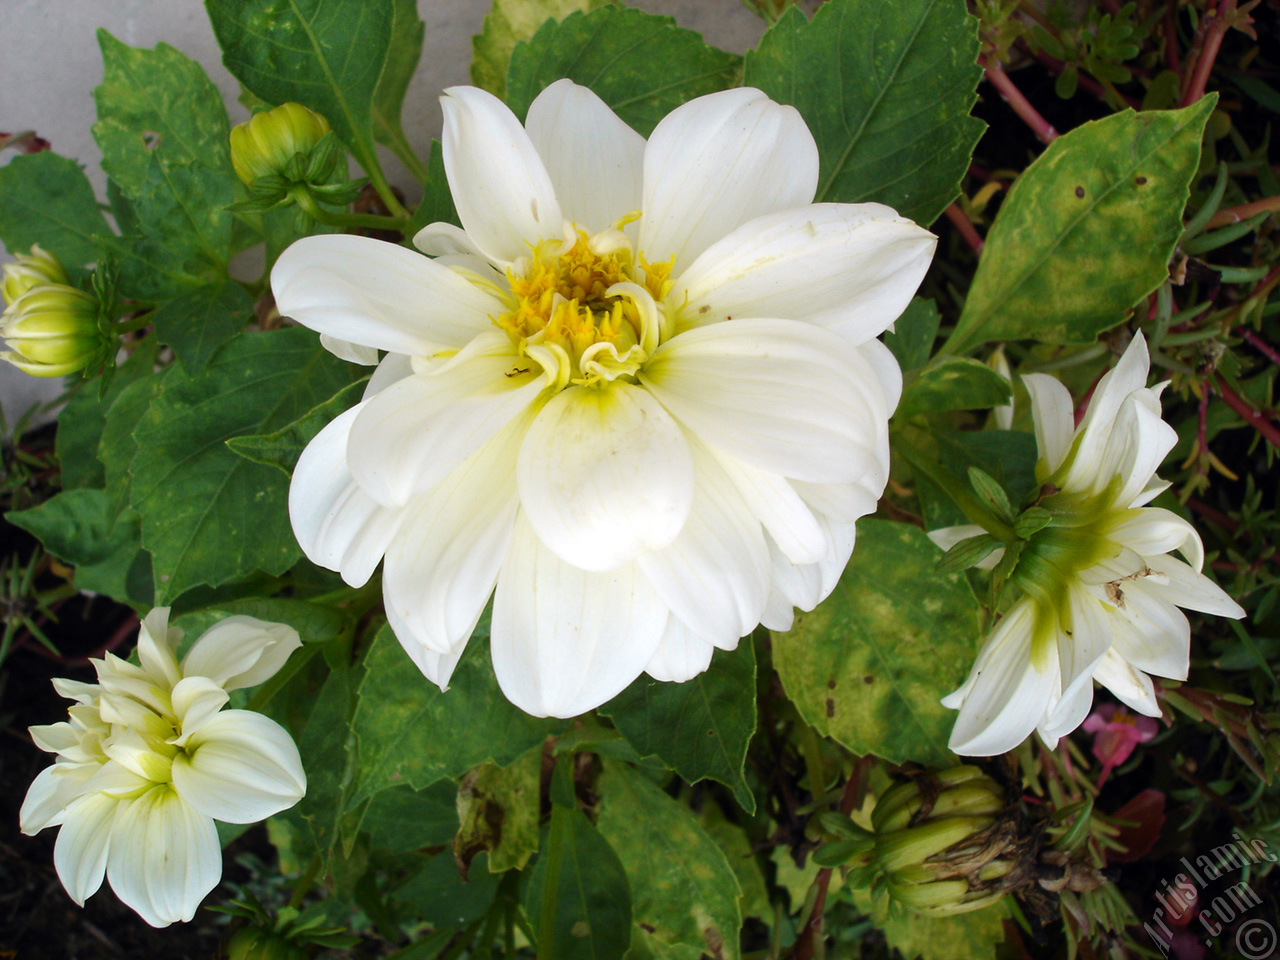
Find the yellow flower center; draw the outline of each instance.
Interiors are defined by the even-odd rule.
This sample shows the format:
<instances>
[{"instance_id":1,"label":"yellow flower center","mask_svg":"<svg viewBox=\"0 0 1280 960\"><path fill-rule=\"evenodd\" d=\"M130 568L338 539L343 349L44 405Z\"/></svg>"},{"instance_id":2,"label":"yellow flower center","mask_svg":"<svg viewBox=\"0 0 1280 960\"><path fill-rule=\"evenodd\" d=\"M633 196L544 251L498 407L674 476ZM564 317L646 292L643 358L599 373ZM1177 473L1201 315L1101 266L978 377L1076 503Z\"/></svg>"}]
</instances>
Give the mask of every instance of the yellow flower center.
<instances>
[{"instance_id":1,"label":"yellow flower center","mask_svg":"<svg viewBox=\"0 0 1280 960\"><path fill-rule=\"evenodd\" d=\"M623 377L632 377L664 337L661 301L672 285L669 278L672 262L652 264L635 255L620 228L626 217L614 229L592 236L581 230L563 240L543 241L508 271L511 309L492 319L519 347L522 355L531 355L546 367L549 359L561 369L562 381L588 385Z\"/></svg>"}]
</instances>

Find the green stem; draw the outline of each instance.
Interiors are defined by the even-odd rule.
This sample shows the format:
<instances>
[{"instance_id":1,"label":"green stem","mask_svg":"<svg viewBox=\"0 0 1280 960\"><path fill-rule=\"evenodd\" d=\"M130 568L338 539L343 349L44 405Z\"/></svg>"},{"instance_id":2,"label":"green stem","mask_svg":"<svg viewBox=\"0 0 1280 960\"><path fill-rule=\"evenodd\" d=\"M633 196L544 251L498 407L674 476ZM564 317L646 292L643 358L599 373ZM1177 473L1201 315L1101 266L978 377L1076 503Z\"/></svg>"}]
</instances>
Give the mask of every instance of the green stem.
<instances>
[{"instance_id":1,"label":"green stem","mask_svg":"<svg viewBox=\"0 0 1280 960\"><path fill-rule=\"evenodd\" d=\"M553 804L546 864L539 913L536 960L554 960L554 932L558 893L559 877L566 821L569 811Z\"/></svg>"},{"instance_id":2,"label":"green stem","mask_svg":"<svg viewBox=\"0 0 1280 960\"><path fill-rule=\"evenodd\" d=\"M408 220L411 216L396 197L385 176L376 157L376 152L371 151L370 162L362 164L369 176L370 182L388 210L394 217Z\"/></svg>"},{"instance_id":3,"label":"green stem","mask_svg":"<svg viewBox=\"0 0 1280 960\"><path fill-rule=\"evenodd\" d=\"M119 321L115 323L112 329L117 335L121 335L138 331L150 324L156 309L152 308L143 312L129 321Z\"/></svg>"},{"instance_id":4,"label":"green stem","mask_svg":"<svg viewBox=\"0 0 1280 960\"><path fill-rule=\"evenodd\" d=\"M934 463L904 435L900 434L898 440L898 450L917 473L924 475L948 494L969 520L1005 543L1011 543L1017 539L1012 527L1000 519L945 470Z\"/></svg>"},{"instance_id":5,"label":"green stem","mask_svg":"<svg viewBox=\"0 0 1280 960\"><path fill-rule=\"evenodd\" d=\"M317 222L335 226L399 231L403 232L408 227L409 215L397 202L393 218L374 214L332 213L321 208L304 185L294 185L289 192L290 196L307 215Z\"/></svg>"},{"instance_id":6,"label":"green stem","mask_svg":"<svg viewBox=\"0 0 1280 960\"><path fill-rule=\"evenodd\" d=\"M313 885L321 867L321 858L317 853L311 859L303 873L299 878L293 889L288 902L288 906L297 909Z\"/></svg>"}]
</instances>

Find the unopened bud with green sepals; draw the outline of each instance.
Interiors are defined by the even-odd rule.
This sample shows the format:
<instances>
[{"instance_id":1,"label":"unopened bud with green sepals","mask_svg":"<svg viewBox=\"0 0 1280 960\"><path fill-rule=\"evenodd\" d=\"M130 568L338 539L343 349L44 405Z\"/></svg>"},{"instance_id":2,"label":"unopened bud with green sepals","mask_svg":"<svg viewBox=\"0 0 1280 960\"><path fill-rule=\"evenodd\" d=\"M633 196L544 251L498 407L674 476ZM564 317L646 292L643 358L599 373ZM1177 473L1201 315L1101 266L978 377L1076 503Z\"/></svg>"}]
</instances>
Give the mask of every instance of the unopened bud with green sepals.
<instances>
[{"instance_id":1,"label":"unopened bud with green sepals","mask_svg":"<svg viewBox=\"0 0 1280 960\"><path fill-rule=\"evenodd\" d=\"M38 244L32 246L28 254L17 253L13 262L7 263L1 268L0 291L7 306L33 287L45 284L69 285L70 279L56 257L44 250Z\"/></svg>"},{"instance_id":2,"label":"unopened bud with green sepals","mask_svg":"<svg viewBox=\"0 0 1280 960\"><path fill-rule=\"evenodd\" d=\"M248 186L265 177L287 177L291 163L297 155L308 156L330 131L330 125L324 117L297 103L290 102L254 115L250 120L234 127L230 133L232 163L238 177ZM326 179L332 168L332 163L319 179Z\"/></svg>"},{"instance_id":3,"label":"unopened bud with green sepals","mask_svg":"<svg viewBox=\"0 0 1280 960\"><path fill-rule=\"evenodd\" d=\"M0 319L0 332L10 349L0 354L0 359L7 361L30 375L42 377L62 376L103 361L115 339L104 335L100 327L98 298L63 283L44 283L30 287L9 303Z\"/></svg>"}]
</instances>

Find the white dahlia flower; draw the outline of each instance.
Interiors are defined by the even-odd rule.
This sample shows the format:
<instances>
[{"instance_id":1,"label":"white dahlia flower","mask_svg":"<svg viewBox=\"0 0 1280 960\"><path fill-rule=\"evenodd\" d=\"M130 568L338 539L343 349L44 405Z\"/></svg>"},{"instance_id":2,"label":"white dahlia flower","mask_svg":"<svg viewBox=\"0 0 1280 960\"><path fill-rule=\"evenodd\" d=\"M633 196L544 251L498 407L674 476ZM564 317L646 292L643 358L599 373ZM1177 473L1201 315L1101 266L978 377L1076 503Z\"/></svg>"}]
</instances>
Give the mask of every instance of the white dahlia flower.
<instances>
[{"instance_id":1,"label":"white dahlia flower","mask_svg":"<svg viewBox=\"0 0 1280 960\"><path fill-rule=\"evenodd\" d=\"M1176 431L1162 420L1159 396L1166 383L1147 389L1149 361L1145 340L1139 332L1115 367L1100 380L1083 421L1075 428L1071 394L1057 379L1037 373L1021 377L1030 395L1038 449L1036 481L1056 489L1038 503L1052 514L1051 523L1028 538L1011 581L1023 594L995 625L964 684L941 702L960 711L948 745L959 755L988 756L1012 750L1035 729L1050 747L1081 724L1092 705L1094 678L1136 712L1156 718L1161 713L1149 674L1184 681L1189 669L1190 626L1179 607L1239 619L1245 611L1201 572L1204 546L1192 525L1167 509L1143 506L1168 486L1154 474L1176 441ZM929 535L943 548L984 532L978 525L937 529ZM1002 554L998 550L981 565L993 566ZM1169 555L1176 549L1187 562Z\"/></svg>"},{"instance_id":2,"label":"white dahlia flower","mask_svg":"<svg viewBox=\"0 0 1280 960\"><path fill-rule=\"evenodd\" d=\"M936 238L881 204L812 204L820 170L815 142L798 113L753 89L735 89L686 102L659 123L647 143L586 88L561 79L538 95L523 126L502 102L477 88L451 88L444 98L444 166L463 228L436 222L414 238L422 252L353 236L312 236L289 247L273 268L272 283L280 312L317 331L348 360L387 350L360 404L335 419L310 443L297 464L289 496L293 528L307 556L359 586L382 560L385 606L396 635L425 675L444 688L496 584L490 643L495 671L505 695L530 714L570 717L610 700L641 673L681 682L706 669L715 647L730 649L758 624L789 628L794 605L809 610L831 590L853 547L855 519L873 510L888 475L887 420L900 395L900 370L879 336L908 304L930 261Z\"/></svg>"},{"instance_id":3,"label":"white dahlia flower","mask_svg":"<svg viewBox=\"0 0 1280 960\"><path fill-rule=\"evenodd\" d=\"M222 858L214 821L253 823L293 806L305 793L306 781L297 749L289 734L273 720L248 710L223 710L231 690L257 685L276 673L301 642L293 628L244 616L229 617L203 633L180 664L174 653L183 631L168 627L168 608L157 608L142 623L137 646L140 666L110 654L94 662L98 683L54 680L58 693L74 702L66 722L29 728L37 747L57 755L57 761L39 774L30 786L20 812L21 831L31 835L48 826L61 826L55 848L55 865L66 891L79 905L99 889L105 875L118 898L154 927L189 920L221 876Z\"/></svg>"}]
</instances>

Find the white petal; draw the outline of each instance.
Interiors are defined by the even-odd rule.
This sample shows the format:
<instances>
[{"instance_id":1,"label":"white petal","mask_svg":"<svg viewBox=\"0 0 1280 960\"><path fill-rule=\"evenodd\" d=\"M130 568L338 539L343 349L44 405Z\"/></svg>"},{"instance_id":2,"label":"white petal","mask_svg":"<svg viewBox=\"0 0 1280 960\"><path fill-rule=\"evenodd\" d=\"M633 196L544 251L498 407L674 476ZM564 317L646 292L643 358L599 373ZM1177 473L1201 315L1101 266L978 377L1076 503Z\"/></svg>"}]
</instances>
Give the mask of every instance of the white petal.
<instances>
[{"instance_id":1,"label":"white petal","mask_svg":"<svg viewBox=\"0 0 1280 960\"><path fill-rule=\"evenodd\" d=\"M517 473L521 504L531 524L547 547L567 562L585 570L604 571L629 562L643 551L659 549L671 543L686 524L694 491L694 468L688 446L678 426L645 389L619 381L602 388L570 387L550 400L531 426L520 449Z\"/></svg>"},{"instance_id":2,"label":"white petal","mask_svg":"<svg viewBox=\"0 0 1280 960\"><path fill-rule=\"evenodd\" d=\"M798 563L793 562L783 553L771 536L768 540L770 549L771 569L771 582L774 590L786 599L788 607L795 607L805 612L815 608L822 598L823 578L817 561ZM829 546L824 530L824 555Z\"/></svg>"},{"instance_id":3,"label":"white petal","mask_svg":"<svg viewBox=\"0 0 1280 960\"><path fill-rule=\"evenodd\" d=\"M659 646L645 668L645 672L655 680L670 682L685 682L705 671L710 665L716 645L690 631L674 614L669 618L666 630Z\"/></svg>"},{"instance_id":4,"label":"white petal","mask_svg":"<svg viewBox=\"0 0 1280 960\"><path fill-rule=\"evenodd\" d=\"M1067 588L1067 596L1060 600L1069 610L1069 633L1066 623L1060 622L1057 643L1057 648L1061 689L1060 700L1048 717L1045 726L1060 736L1075 727L1065 728L1066 718L1079 710L1079 689L1091 689L1093 670L1111 645L1115 627L1110 607L1084 587L1072 585ZM1077 724L1085 719L1082 713Z\"/></svg>"},{"instance_id":5,"label":"white petal","mask_svg":"<svg viewBox=\"0 0 1280 960\"><path fill-rule=\"evenodd\" d=\"M639 555L637 563L666 606L693 633L719 647L730 649L758 623L770 592L770 565L768 549L760 522L752 515L737 488L713 456L700 444L692 445L696 475L694 499L687 521L677 538L666 548Z\"/></svg>"},{"instance_id":6,"label":"white petal","mask_svg":"<svg viewBox=\"0 0 1280 960\"><path fill-rule=\"evenodd\" d=\"M182 662L185 676L206 676L228 690L232 690L255 686L275 675L302 642L297 630L285 624L269 622L248 616L236 615L224 619L203 633Z\"/></svg>"},{"instance_id":7,"label":"white petal","mask_svg":"<svg viewBox=\"0 0 1280 960\"><path fill-rule=\"evenodd\" d=\"M399 510L381 506L366 494L353 479L347 465L347 450L352 425L364 406L364 402L339 415L317 434L303 451L294 470L289 490L289 511L292 528L302 550L311 561L325 568L339 571L350 586L361 587L372 574L396 531L400 516Z\"/></svg>"},{"instance_id":8,"label":"white petal","mask_svg":"<svg viewBox=\"0 0 1280 960\"><path fill-rule=\"evenodd\" d=\"M813 511L820 513L837 522L848 523L875 511L878 503L876 496L870 492L859 482L844 484L814 484L796 480L787 481Z\"/></svg>"},{"instance_id":9,"label":"white petal","mask_svg":"<svg viewBox=\"0 0 1280 960\"><path fill-rule=\"evenodd\" d=\"M403 354L390 353L384 356L370 377L361 399L366 400L389 387L394 383L414 374L413 361L410 356Z\"/></svg>"},{"instance_id":10,"label":"white petal","mask_svg":"<svg viewBox=\"0 0 1280 960\"><path fill-rule=\"evenodd\" d=\"M175 922L191 920L204 897L218 884L223 866L214 822L188 805L167 785L160 785L133 800L121 801L108 856L107 872L111 887L118 897L153 927L163 927Z\"/></svg>"},{"instance_id":11,"label":"white petal","mask_svg":"<svg viewBox=\"0 0 1280 960\"><path fill-rule=\"evenodd\" d=\"M184 800L206 816L229 823L250 823L259 821L291 807L306 793L306 779L296 745L283 727L266 717L247 710L226 710L204 724L173 762L173 785Z\"/></svg>"},{"instance_id":12,"label":"white petal","mask_svg":"<svg viewBox=\"0 0 1280 960\"><path fill-rule=\"evenodd\" d=\"M794 624L794 606L790 601L775 584L771 590L768 602L761 618L761 624L771 631L784 632L789 631Z\"/></svg>"},{"instance_id":13,"label":"white petal","mask_svg":"<svg viewBox=\"0 0 1280 960\"><path fill-rule=\"evenodd\" d=\"M1169 553L1177 549L1186 556L1194 569L1199 570L1203 563L1203 547L1197 531L1189 522L1171 511L1161 508L1149 507L1122 513L1123 520L1110 529L1107 536L1140 555L1146 557Z\"/></svg>"},{"instance_id":14,"label":"white petal","mask_svg":"<svg viewBox=\"0 0 1280 960\"><path fill-rule=\"evenodd\" d=\"M1145 388L1149 369L1149 355L1143 334L1138 332L1125 351L1118 363L1100 379L1090 399L1087 411L1079 426L1082 433L1095 432L1105 433L1115 418L1123 402L1133 393Z\"/></svg>"},{"instance_id":15,"label":"white petal","mask_svg":"<svg viewBox=\"0 0 1280 960\"><path fill-rule=\"evenodd\" d=\"M1211 580L1181 561L1169 556L1146 557L1147 566L1168 580L1168 585L1161 592L1165 599L1183 608L1205 613L1237 619L1247 616L1244 609ZM1155 589L1154 585L1148 589Z\"/></svg>"},{"instance_id":16,"label":"white petal","mask_svg":"<svg viewBox=\"0 0 1280 960\"><path fill-rule=\"evenodd\" d=\"M872 339L858 344L857 348L860 355L865 359L880 383L885 398L886 408L891 414L896 408L901 396L903 385L903 374L897 359L892 352L882 341ZM888 475L887 423L885 429L886 438L884 464L884 474ZM847 339L848 335L845 326L838 326L833 329Z\"/></svg>"},{"instance_id":17,"label":"white petal","mask_svg":"<svg viewBox=\"0 0 1280 960\"><path fill-rule=\"evenodd\" d=\"M59 696L70 699L82 704L95 704L100 692L100 686L95 683L89 683L62 678L54 678L51 682Z\"/></svg>"},{"instance_id":18,"label":"white petal","mask_svg":"<svg viewBox=\"0 0 1280 960\"><path fill-rule=\"evenodd\" d=\"M101 793L92 793L80 797L69 805L55 844L54 859L55 868L69 896L80 906L100 888L106 868L107 858L118 801Z\"/></svg>"},{"instance_id":19,"label":"white petal","mask_svg":"<svg viewBox=\"0 0 1280 960\"><path fill-rule=\"evenodd\" d=\"M180 641L182 634L181 630L170 631L168 625L169 607L154 608L141 623L137 643L139 662L151 681L160 683L168 690L181 678L174 650L175 644Z\"/></svg>"},{"instance_id":20,"label":"white petal","mask_svg":"<svg viewBox=\"0 0 1280 960\"><path fill-rule=\"evenodd\" d=\"M1088 677L1073 685L1052 707L1037 730L1047 743L1053 743L1075 730L1087 717L1093 702L1093 678L1096 667L1089 672Z\"/></svg>"},{"instance_id":21,"label":"white petal","mask_svg":"<svg viewBox=\"0 0 1280 960\"><path fill-rule=\"evenodd\" d=\"M444 116L443 157L446 174L461 223L472 242L491 260L509 262L527 254L530 246L542 240L561 236L563 220L552 181L528 134L508 108L493 95L473 87L449 87L441 99Z\"/></svg>"},{"instance_id":22,"label":"white petal","mask_svg":"<svg viewBox=\"0 0 1280 960\"><path fill-rule=\"evenodd\" d=\"M517 419L453 472L436 489L415 499L405 510L404 523L385 559L383 578L384 601L398 638L412 657L414 645L441 654L457 652L469 638L493 589L510 537L518 504L516 489L516 458L521 439L533 417L532 409Z\"/></svg>"},{"instance_id":23,"label":"white petal","mask_svg":"<svg viewBox=\"0 0 1280 960\"><path fill-rule=\"evenodd\" d=\"M178 727L180 735L168 741L182 746L229 701L229 696L223 687L210 678L201 676L193 676L185 678L176 685L172 694L174 713L179 722Z\"/></svg>"},{"instance_id":24,"label":"white petal","mask_svg":"<svg viewBox=\"0 0 1280 960\"><path fill-rule=\"evenodd\" d=\"M1094 679L1132 709L1146 716L1158 717L1162 714L1150 677L1127 662L1117 649L1113 647L1100 661L1094 673Z\"/></svg>"},{"instance_id":25,"label":"white petal","mask_svg":"<svg viewBox=\"0 0 1280 960\"><path fill-rule=\"evenodd\" d=\"M643 197L639 248L653 263L676 256L672 276L679 276L708 246L754 218L811 203L818 181L817 144L796 109L778 104L754 88L735 88L690 100L666 116L653 131L645 149Z\"/></svg>"},{"instance_id":26,"label":"white petal","mask_svg":"<svg viewBox=\"0 0 1280 960\"><path fill-rule=\"evenodd\" d=\"M504 309L493 293L467 280L464 276L408 248L374 239L342 234L328 234L302 238L283 252L272 269L271 283L280 312L315 331L356 345L424 357L442 350L461 348L477 334L492 327L489 318Z\"/></svg>"},{"instance_id":27,"label":"white petal","mask_svg":"<svg viewBox=\"0 0 1280 960\"><path fill-rule=\"evenodd\" d=\"M319 340L323 348L340 359L356 364L370 366L379 364L379 351L375 348L353 343L322 333Z\"/></svg>"},{"instance_id":28,"label":"white petal","mask_svg":"<svg viewBox=\"0 0 1280 960\"><path fill-rule=\"evenodd\" d=\"M1037 671L1031 663L1030 650L1033 608L1029 601L1023 600L1014 605L1000 622L979 653L963 691L963 703L949 742L951 751L963 756L992 756L1004 753L1020 744L1041 722L1057 686L1057 670ZM954 694L943 701L946 706L957 706Z\"/></svg>"},{"instance_id":29,"label":"white petal","mask_svg":"<svg viewBox=\"0 0 1280 960\"><path fill-rule=\"evenodd\" d=\"M857 480L877 463L877 436L888 416L884 392L865 359L836 334L803 322L754 318L711 325L684 332L663 344L640 374L641 381L673 415L704 442L747 463L784 476L819 483L839 483Z\"/></svg>"},{"instance_id":30,"label":"white petal","mask_svg":"<svg viewBox=\"0 0 1280 960\"><path fill-rule=\"evenodd\" d=\"M824 527L794 486L780 475L755 467L713 449L713 453L738 490L752 515L760 521L787 563L798 564L815 563L826 555L829 546Z\"/></svg>"},{"instance_id":31,"label":"white petal","mask_svg":"<svg viewBox=\"0 0 1280 960\"><path fill-rule=\"evenodd\" d=\"M400 380L362 404L351 427L347 445L347 466L362 491L382 506L402 506L413 494L435 488L444 477L514 419L543 391L543 376L528 372L509 376L517 366L513 344L497 330L492 337L479 337L465 356L460 354L456 363Z\"/></svg>"},{"instance_id":32,"label":"white petal","mask_svg":"<svg viewBox=\"0 0 1280 960\"><path fill-rule=\"evenodd\" d=\"M476 256L481 256L479 249L466 232L459 226L445 222L435 222L421 229L413 238L413 245L422 252L434 258L462 254Z\"/></svg>"},{"instance_id":33,"label":"white petal","mask_svg":"<svg viewBox=\"0 0 1280 960\"><path fill-rule=\"evenodd\" d=\"M876 337L894 322L913 297L932 258L937 237L883 205L823 203L770 214L748 222L704 251L681 277L673 295L678 303L682 287L689 300L680 315L697 324L745 317L780 317L836 327L855 345Z\"/></svg>"},{"instance_id":34,"label":"white petal","mask_svg":"<svg viewBox=\"0 0 1280 960\"><path fill-rule=\"evenodd\" d=\"M400 622L394 612L388 609L388 622L403 648L424 676L443 691L447 691L451 677L461 659L465 642L457 651L450 653L441 653L430 649L412 639L407 626Z\"/></svg>"},{"instance_id":35,"label":"white petal","mask_svg":"<svg viewBox=\"0 0 1280 960\"><path fill-rule=\"evenodd\" d=\"M505 696L520 708L535 716L573 717L607 702L640 675L655 653L665 631L668 611L633 564L605 573L586 572L564 562L543 544L521 513L497 584L492 621L492 653L494 670Z\"/></svg>"},{"instance_id":36,"label":"white petal","mask_svg":"<svg viewBox=\"0 0 1280 960\"><path fill-rule=\"evenodd\" d=\"M545 164L565 218L594 232L599 232L641 206L642 176L645 140L618 117L592 90L565 78L548 85L530 105L525 124L529 137Z\"/></svg>"},{"instance_id":37,"label":"white petal","mask_svg":"<svg viewBox=\"0 0 1280 960\"><path fill-rule=\"evenodd\" d=\"M63 762L54 764L41 770L29 787L21 806L19 818L21 831L25 834L32 835L49 826L54 826L63 822L63 814L70 803L79 795L84 784L95 770L96 764L72 764Z\"/></svg>"},{"instance_id":38,"label":"white petal","mask_svg":"<svg viewBox=\"0 0 1280 960\"><path fill-rule=\"evenodd\" d=\"M1025 374L1020 377L1031 399L1031 409L1039 454L1039 459L1046 462L1050 473L1057 470L1069 452L1074 436L1074 411L1070 393L1062 383L1053 377L1043 374Z\"/></svg>"}]
</instances>

